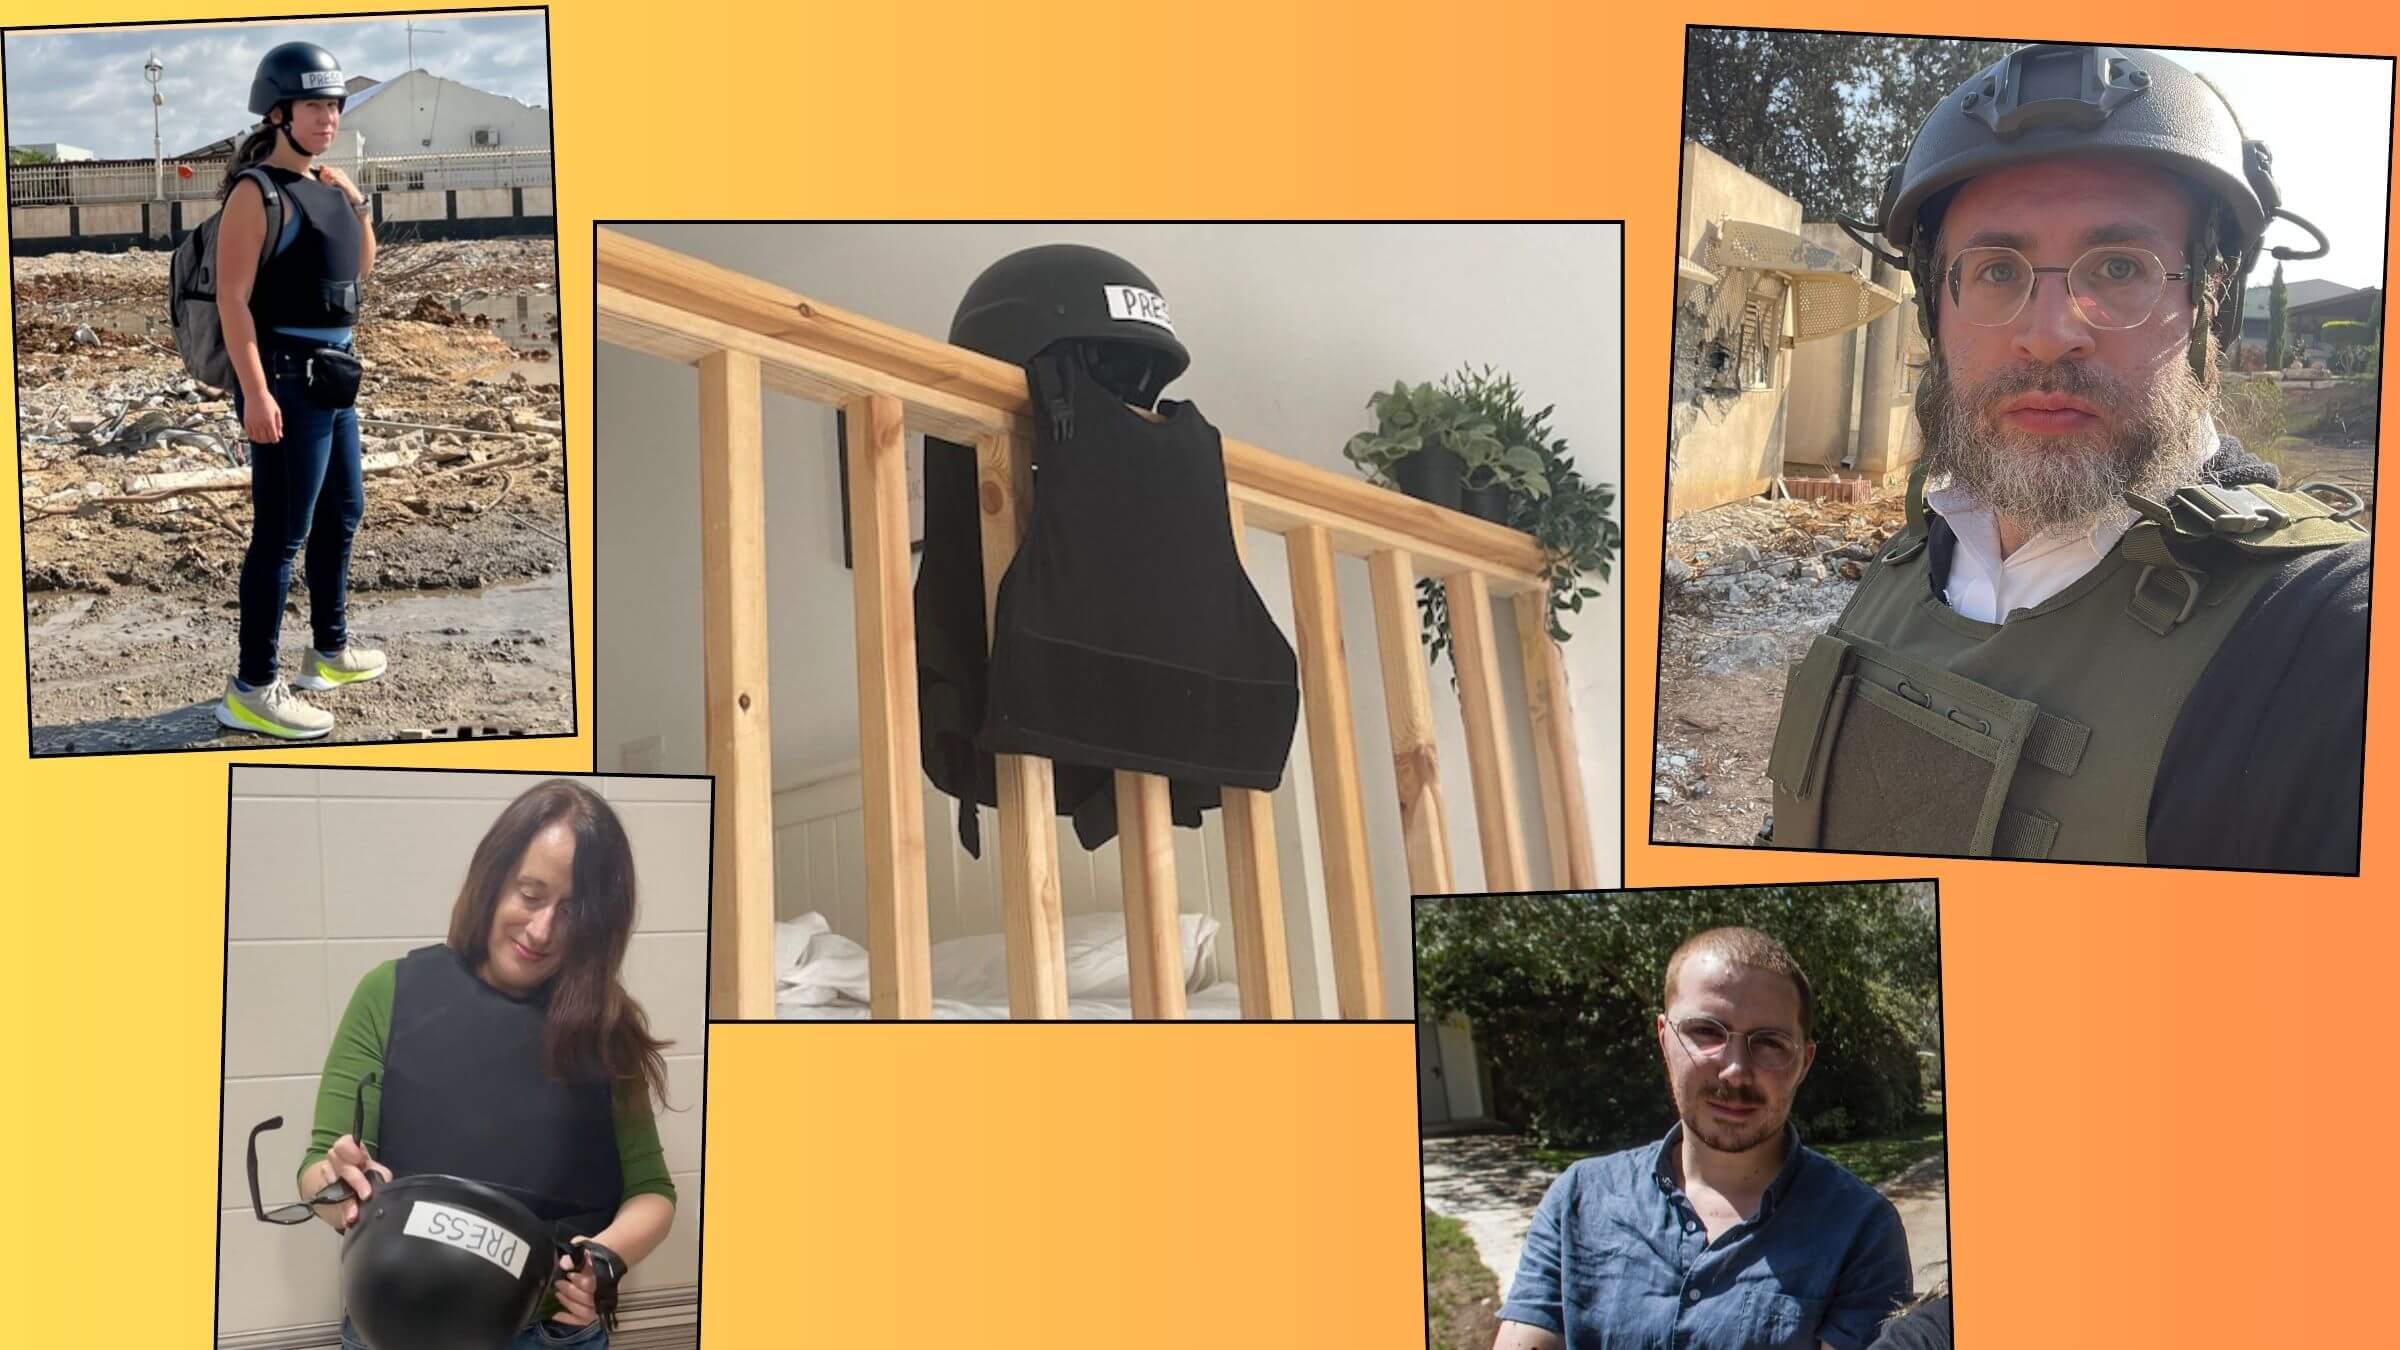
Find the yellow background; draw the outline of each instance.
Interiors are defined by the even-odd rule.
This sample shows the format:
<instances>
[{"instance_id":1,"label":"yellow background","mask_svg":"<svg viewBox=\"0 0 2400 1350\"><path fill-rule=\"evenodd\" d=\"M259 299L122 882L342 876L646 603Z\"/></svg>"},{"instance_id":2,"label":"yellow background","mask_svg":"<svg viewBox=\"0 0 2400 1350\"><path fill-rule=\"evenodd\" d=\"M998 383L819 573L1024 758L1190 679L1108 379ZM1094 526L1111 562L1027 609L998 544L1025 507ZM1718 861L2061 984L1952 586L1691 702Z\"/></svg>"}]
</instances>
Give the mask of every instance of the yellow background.
<instances>
[{"instance_id":1,"label":"yellow background","mask_svg":"<svg viewBox=\"0 0 2400 1350\"><path fill-rule=\"evenodd\" d=\"M2380 1277L2400 1250L2381 1218L2399 1098L2382 1038L2400 933L2390 891L2392 623L2381 624L2365 881L2307 881L2110 869L1799 858L1646 846L1646 793L1683 22L1854 25L1858 7L1828 3L1152 5L564 2L551 7L580 707L590 709L590 220L615 216L1623 217L1627 220L1628 883L1940 873L1944 880L1953 1221L1961 1336L1966 1347L2355 1345L2390 1336ZM731 1027L711 1033L705 1345L1408 1346L1422 1338L1410 1029L1382 1027ZM27 1345L202 1344L211 1326L226 754L26 761L21 637L0 641L5 1024L27 1029L7 1061L4 1342ZM2140 3L2025 2L1960 18L2039 37L2154 44L2400 50L2400 21L2387 6ZM273 752L274 762L589 767L589 739ZM9 24L90 22L98 5L7 3ZM19 614L17 535L1 529L0 587ZM189 17L189 6L109 6L111 19Z\"/></svg>"}]
</instances>

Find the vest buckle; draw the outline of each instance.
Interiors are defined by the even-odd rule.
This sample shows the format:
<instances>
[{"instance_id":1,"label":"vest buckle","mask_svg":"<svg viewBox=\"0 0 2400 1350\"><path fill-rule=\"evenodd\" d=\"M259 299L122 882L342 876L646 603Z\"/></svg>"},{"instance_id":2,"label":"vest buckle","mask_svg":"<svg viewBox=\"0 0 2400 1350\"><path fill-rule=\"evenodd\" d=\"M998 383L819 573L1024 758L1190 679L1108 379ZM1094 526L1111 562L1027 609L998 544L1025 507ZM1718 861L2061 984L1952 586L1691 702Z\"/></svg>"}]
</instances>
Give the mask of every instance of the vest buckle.
<instances>
[{"instance_id":1,"label":"vest buckle","mask_svg":"<svg viewBox=\"0 0 2400 1350\"><path fill-rule=\"evenodd\" d=\"M2291 523L2287 514L2250 491L2248 487L2202 484L2179 487L2170 500L2169 507L2180 533L2242 535L2283 527Z\"/></svg>"}]
</instances>

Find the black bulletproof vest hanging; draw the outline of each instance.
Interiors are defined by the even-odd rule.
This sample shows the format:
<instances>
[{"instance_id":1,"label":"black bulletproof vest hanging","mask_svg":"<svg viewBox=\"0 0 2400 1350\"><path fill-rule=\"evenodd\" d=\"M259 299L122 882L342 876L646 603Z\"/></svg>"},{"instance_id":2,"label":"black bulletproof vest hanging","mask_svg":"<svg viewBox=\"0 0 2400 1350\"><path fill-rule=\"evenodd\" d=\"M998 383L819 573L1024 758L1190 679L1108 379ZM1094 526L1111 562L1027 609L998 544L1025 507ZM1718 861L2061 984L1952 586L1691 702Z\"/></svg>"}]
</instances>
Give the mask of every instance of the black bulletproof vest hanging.
<instances>
[{"instance_id":1,"label":"black bulletproof vest hanging","mask_svg":"<svg viewBox=\"0 0 2400 1350\"><path fill-rule=\"evenodd\" d=\"M1195 828L1224 785L1270 790L1280 782L1298 716L1296 657L1242 569L1230 528L1220 436L1189 403L1165 403L1156 423L1131 410L1070 354L1043 354L1027 367L1034 404L1036 481L1030 521L996 599L996 640L984 659L983 591L973 452L928 440L926 549L917 588L924 763L935 785L963 802L996 802L993 752L1043 755L1053 760L1057 808L1074 818L1080 843L1095 849L1117 833L1113 772L1122 768L1166 776L1175 823ZM980 846L973 811L961 811L960 839L972 854Z\"/></svg>"},{"instance_id":2,"label":"black bulletproof vest hanging","mask_svg":"<svg viewBox=\"0 0 2400 1350\"><path fill-rule=\"evenodd\" d=\"M251 308L264 336L274 327L341 327L355 324L359 301L359 274L364 238L359 220L344 193L303 174L271 165L263 167L285 195L288 219L297 222L291 241L262 264L252 291Z\"/></svg>"},{"instance_id":3,"label":"black bulletproof vest hanging","mask_svg":"<svg viewBox=\"0 0 2400 1350\"><path fill-rule=\"evenodd\" d=\"M516 1000L486 984L445 944L416 949L397 963L392 1018L385 1054L375 1156L397 1175L443 1173L496 1186L525 1203L540 1218L581 1236L595 1233L614 1216L622 1191L610 1085L602 1079L561 1084L544 1072L543 1037L548 987L530 999Z\"/></svg>"}]
</instances>

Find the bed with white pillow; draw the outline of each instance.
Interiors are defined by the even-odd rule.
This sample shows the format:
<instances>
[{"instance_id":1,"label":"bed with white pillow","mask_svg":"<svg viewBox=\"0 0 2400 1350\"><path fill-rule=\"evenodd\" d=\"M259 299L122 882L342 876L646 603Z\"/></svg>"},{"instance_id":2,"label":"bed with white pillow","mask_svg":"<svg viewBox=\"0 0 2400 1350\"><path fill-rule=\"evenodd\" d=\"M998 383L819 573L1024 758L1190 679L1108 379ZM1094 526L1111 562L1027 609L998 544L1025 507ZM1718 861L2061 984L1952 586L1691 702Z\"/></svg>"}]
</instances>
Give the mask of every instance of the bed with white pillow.
<instances>
[{"instance_id":1,"label":"bed with white pillow","mask_svg":"<svg viewBox=\"0 0 2400 1350\"><path fill-rule=\"evenodd\" d=\"M776 924L777 1017L798 1020L863 1020L869 1018L867 953L860 943L834 932L823 913L809 912ZM1068 916L1064 932L1070 1017L1081 1019L1130 1019L1132 1006L1124 920L1121 914L1089 913ZM961 936L932 944L933 1016L938 1019L1006 1019L1009 1015L1006 952L1001 934ZM1179 916L1179 943L1190 1017L1232 1019L1240 1017L1238 988L1217 956L1218 922L1208 914L1186 913Z\"/></svg>"}]
</instances>

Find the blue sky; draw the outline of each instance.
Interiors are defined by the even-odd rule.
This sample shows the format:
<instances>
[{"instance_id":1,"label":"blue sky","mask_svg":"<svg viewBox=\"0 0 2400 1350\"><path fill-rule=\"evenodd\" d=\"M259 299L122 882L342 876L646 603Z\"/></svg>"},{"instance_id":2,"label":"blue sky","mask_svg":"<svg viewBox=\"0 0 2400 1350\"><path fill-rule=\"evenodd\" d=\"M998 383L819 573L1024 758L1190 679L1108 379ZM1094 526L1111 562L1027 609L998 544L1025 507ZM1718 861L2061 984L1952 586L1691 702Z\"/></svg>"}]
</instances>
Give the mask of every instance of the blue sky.
<instances>
[{"instance_id":1,"label":"blue sky","mask_svg":"<svg viewBox=\"0 0 2400 1350\"><path fill-rule=\"evenodd\" d=\"M248 127L247 94L258 60L271 47L293 39L314 42L335 53L347 75L387 79L405 72L408 62L407 21L416 23L415 63L433 74L532 104L549 105L548 58L543 14L430 14L391 19L237 23L14 33L6 35L6 140L11 144L58 142L85 147L105 157L148 157L153 149L150 92L141 68L154 51L164 66L161 135L168 155L186 151Z\"/></svg>"}]
</instances>

